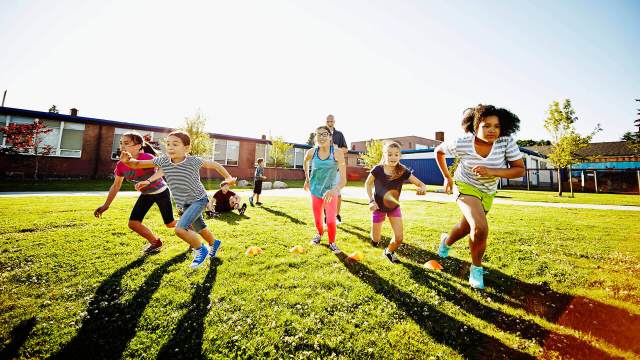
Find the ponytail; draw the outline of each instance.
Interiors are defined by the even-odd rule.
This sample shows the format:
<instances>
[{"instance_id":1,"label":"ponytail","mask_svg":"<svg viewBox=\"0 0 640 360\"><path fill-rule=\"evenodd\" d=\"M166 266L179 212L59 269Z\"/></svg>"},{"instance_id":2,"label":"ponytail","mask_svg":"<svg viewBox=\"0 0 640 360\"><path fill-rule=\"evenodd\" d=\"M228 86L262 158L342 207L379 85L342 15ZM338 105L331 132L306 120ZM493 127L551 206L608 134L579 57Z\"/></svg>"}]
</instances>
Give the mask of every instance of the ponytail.
<instances>
[{"instance_id":1,"label":"ponytail","mask_svg":"<svg viewBox=\"0 0 640 360\"><path fill-rule=\"evenodd\" d=\"M138 144L142 145L140 151L157 157L157 153L155 149L149 143L144 140L144 137L137 132L135 131L129 131L121 135L124 137L125 136L129 138L134 144Z\"/></svg>"}]
</instances>

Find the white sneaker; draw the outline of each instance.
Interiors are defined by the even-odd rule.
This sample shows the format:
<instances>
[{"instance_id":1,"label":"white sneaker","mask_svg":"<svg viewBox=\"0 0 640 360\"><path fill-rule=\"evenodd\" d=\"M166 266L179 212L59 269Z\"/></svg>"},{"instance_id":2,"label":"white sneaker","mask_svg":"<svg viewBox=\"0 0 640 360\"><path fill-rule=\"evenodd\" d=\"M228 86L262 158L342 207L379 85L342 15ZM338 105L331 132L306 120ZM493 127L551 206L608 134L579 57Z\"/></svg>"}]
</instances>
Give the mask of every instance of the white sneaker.
<instances>
[{"instance_id":1,"label":"white sneaker","mask_svg":"<svg viewBox=\"0 0 640 360\"><path fill-rule=\"evenodd\" d=\"M329 245L330 250L335 254L340 254L342 252L337 246L335 243L333 243Z\"/></svg>"},{"instance_id":2,"label":"white sneaker","mask_svg":"<svg viewBox=\"0 0 640 360\"><path fill-rule=\"evenodd\" d=\"M321 239L321 235L317 234L319 235L314 236L311 240L311 243L312 245L316 245L320 244Z\"/></svg>"}]
</instances>

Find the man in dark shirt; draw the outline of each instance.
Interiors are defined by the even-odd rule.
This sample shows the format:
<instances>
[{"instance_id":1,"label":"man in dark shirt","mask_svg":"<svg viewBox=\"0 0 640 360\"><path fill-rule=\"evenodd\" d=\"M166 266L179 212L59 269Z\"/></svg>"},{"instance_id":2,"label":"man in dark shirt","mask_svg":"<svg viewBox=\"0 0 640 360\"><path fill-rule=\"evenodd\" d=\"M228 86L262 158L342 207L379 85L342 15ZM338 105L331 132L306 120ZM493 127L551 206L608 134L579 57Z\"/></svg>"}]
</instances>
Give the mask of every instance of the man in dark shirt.
<instances>
[{"instance_id":1,"label":"man in dark shirt","mask_svg":"<svg viewBox=\"0 0 640 360\"><path fill-rule=\"evenodd\" d=\"M329 114L326 119L326 123L327 127L331 130L333 142L334 146L342 150L346 158L348 150L348 146L345 138L342 132L336 130L334 126L335 124L335 120L333 115ZM341 222L340 210L341 206L341 195L339 195L337 203L337 213L336 217L337 219L337 223L340 224ZM339 172L336 176L339 177Z\"/></svg>"}]
</instances>

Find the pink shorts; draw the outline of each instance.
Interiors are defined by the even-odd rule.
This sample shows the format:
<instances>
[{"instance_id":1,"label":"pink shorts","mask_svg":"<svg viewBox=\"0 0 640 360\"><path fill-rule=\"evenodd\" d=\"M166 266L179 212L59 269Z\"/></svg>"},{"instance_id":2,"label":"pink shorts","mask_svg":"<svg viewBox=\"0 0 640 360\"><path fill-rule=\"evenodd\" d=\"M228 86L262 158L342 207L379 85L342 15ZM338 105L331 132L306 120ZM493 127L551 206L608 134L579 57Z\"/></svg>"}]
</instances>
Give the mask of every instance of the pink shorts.
<instances>
[{"instance_id":1,"label":"pink shorts","mask_svg":"<svg viewBox=\"0 0 640 360\"><path fill-rule=\"evenodd\" d=\"M372 222L375 223L379 223L384 222L386 216L391 217L402 217L400 206L398 206L393 210L389 212L384 212L380 210L375 210L372 214Z\"/></svg>"}]
</instances>

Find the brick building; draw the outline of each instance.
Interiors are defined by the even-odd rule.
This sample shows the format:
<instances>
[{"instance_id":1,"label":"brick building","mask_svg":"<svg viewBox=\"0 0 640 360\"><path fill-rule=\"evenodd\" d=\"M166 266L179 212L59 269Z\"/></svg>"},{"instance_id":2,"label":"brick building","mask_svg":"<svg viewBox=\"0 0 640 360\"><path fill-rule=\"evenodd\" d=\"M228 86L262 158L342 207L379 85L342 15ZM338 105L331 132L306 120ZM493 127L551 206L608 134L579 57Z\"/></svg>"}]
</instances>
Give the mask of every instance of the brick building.
<instances>
[{"instance_id":1,"label":"brick building","mask_svg":"<svg viewBox=\"0 0 640 360\"><path fill-rule=\"evenodd\" d=\"M401 146L401 150L417 150L433 148L439 144L444 141L444 132L435 132L435 140L417 136L406 136L390 138L380 139L375 140L391 140L397 142ZM365 141L359 141L351 143L351 150L364 152L366 149L367 143L372 140Z\"/></svg>"},{"instance_id":2,"label":"brick building","mask_svg":"<svg viewBox=\"0 0 640 360\"><path fill-rule=\"evenodd\" d=\"M11 123L23 124L32 123L37 118L54 131L46 135L44 143L53 147L53 152L41 159L39 173L41 178L111 178L118 156L120 135L128 131L134 130L160 143L159 150L163 151L162 139L173 129L169 128L78 116L77 109L72 109L70 115L4 107L0 107L0 126L5 126ZM239 136L210 133L213 144L210 158L224 165L231 175L243 179L252 179L255 168L255 160L260 157L267 161L266 176L273 180L276 170L268 166L270 162L269 151L270 143L265 136L259 139ZM2 154L0 158L0 176L9 177L31 177L33 173L33 155L10 155ZM277 178L285 180L304 179L303 166L304 153L310 146L303 144L293 144L290 163L284 168L277 168ZM360 179L366 176L366 170L357 165L358 152L351 150L347 156L347 173L350 179ZM213 170L203 169L201 173L203 178L217 178L221 177ZM0 146L6 147L6 139L0 135Z\"/></svg>"}]
</instances>

